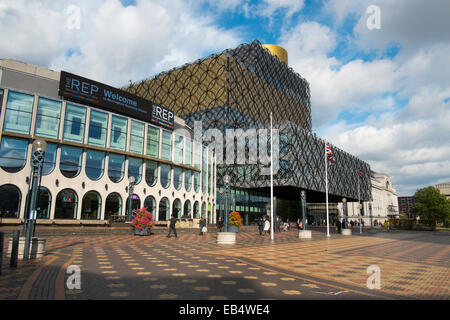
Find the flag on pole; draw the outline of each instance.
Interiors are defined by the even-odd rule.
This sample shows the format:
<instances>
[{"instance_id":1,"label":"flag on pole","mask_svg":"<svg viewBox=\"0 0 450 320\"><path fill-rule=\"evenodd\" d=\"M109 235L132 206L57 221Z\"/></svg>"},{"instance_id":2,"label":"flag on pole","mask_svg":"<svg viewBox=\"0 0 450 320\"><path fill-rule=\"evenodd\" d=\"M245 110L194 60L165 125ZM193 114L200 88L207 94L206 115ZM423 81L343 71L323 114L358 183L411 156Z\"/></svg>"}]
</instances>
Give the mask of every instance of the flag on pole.
<instances>
[{"instance_id":1,"label":"flag on pole","mask_svg":"<svg viewBox=\"0 0 450 320\"><path fill-rule=\"evenodd\" d=\"M327 143L325 146L325 149L328 160L328 161L332 166L335 162L335 160L336 160L331 148Z\"/></svg>"},{"instance_id":2,"label":"flag on pole","mask_svg":"<svg viewBox=\"0 0 450 320\"><path fill-rule=\"evenodd\" d=\"M357 169L357 174L362 178L364 178L364 172L360 170L362 169L358 168Z\"/></svg>"}]
</instances>

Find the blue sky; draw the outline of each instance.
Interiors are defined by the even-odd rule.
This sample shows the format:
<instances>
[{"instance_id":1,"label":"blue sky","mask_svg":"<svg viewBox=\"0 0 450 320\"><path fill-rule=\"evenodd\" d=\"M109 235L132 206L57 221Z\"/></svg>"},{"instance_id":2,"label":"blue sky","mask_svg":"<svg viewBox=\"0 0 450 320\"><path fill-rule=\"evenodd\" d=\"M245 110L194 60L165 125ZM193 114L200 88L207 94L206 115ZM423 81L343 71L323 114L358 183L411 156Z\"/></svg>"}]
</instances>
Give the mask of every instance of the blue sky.
<instances>
[{"instance_id":1,"label":"blue sky","mask_svg":"<svg viewBox=\"0 0 450 320\"><path fill-rule=\"evenodd\" d=\"M134 81L149 78L161 72L256 39L263 43L279 44L288 51L290 66L310 83L313 124L313 131L336 146L368 162L374 171L389 174L399 195L411 195L419 188L450 181L450 125L450 74L445 66L450 65L450 21L448 17L450 2L438 0L260 0L120 0L88 1L4 0L0 6L0 57L15 59L55 70L64 70L119 87ZM380 29L370 29L366 23L373 17L372 5L379 9Z\"/></svg>"}]
</instances>

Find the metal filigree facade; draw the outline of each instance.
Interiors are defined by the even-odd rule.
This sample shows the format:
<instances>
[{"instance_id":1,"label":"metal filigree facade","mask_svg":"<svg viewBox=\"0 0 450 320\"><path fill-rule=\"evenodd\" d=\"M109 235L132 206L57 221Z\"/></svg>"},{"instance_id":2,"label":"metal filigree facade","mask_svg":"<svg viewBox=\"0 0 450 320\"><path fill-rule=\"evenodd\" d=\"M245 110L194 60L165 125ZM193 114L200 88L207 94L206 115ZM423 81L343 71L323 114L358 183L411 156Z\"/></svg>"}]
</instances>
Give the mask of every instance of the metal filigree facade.
<instances>
[{"instance_id":1,"label":"metal filigree facade","mask_svg":"<svg viewBox=\"0 0 450 320\"><path fill-rule=\"evenodd\" d=\"M286 187L303 189L322 194L325 192L325 172L324 141L316 137L311 131L312 122L309 85L307 81L263 47L257 40L222 52L162 73L153 78L130 85L125 90L171 109L190 126L194 128L194 121L202 121L203 132L215 127L225 134L226 129L257 129L270 128L270 113L273 112L273 127L279 130L280 148L280 168L274 178L274 186L279 188ZM361 201L371 201L370 166L363 161L331 145L336 158L336 163L328 168L328 184L330 199L337 201L342 197L358 199L357 189L358 177L360 181ZM216 182L220 185L225 174L229 174L235 187L252 189L267 189L270 185L270 175L261 175L261 164L218 165ZM358 167L367 174L361 179L356 173Z\"/></svg>"}]
</instances>

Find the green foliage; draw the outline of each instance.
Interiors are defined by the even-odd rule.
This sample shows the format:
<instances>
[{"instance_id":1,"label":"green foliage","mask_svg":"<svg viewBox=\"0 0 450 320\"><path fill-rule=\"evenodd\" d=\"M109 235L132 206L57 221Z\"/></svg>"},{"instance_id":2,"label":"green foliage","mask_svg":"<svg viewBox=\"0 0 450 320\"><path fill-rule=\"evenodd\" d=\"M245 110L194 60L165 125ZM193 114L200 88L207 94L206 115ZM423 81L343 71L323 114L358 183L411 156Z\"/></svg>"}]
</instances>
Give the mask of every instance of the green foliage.
<instances>
[{"instance_id":1,"label":"green foliage","mask_svg":"<svg viewBox=\"0 0 450 320\"><path fill-rule=\"evenodd\" d=\"M435 222L439 222L448 223L450 220L450 202L445 196L441 194L439 190L431 186L429 187L417 190L414 196L416 203L412 208L412 212L416 215L420 216L421 219L430 220Z\"/></svg>"}]
</instances>

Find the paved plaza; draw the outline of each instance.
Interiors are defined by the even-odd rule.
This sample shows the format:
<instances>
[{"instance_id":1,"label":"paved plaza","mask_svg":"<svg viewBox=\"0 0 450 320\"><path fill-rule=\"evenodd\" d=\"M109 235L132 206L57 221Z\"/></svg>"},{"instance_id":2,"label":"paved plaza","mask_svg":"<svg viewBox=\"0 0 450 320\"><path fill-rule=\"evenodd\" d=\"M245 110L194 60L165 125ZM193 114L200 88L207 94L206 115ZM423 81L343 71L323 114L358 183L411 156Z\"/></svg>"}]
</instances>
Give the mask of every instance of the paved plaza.
<instances>
[{"instance_id":1,"label":"paved plaza","mask_svg":"<svg viewBox=\"0 0 450 320\"><path fill-rule=\"evenodd\" d=\"M144 237L129 235L72 235L47 237L46 257L26 262L19 261L18 269L9 269L9 258L3 255L3 272L0 278L0 300L28 300L145 299L158 300L185 299L189 300L330 299L374 299L378 300L431 299L448 300L450 296L450 237L448 233L438 232L415 232L399 231L360 235L356 228L352 236L333 234L328 239L323 230L313 230L313 240L299 240L297 230L276 234L273 242L268 235L260 236L254 232L242 232L237 235L237 245L216 245L216 233L208 233L203 236L193 233L179 233L178 239L168 238L162 233ZM374 265L380 268L381 289L367 289L367 268ZM81 289L67 289L68 266L77 266L81 272Z\"/></svg>"}]
</instances>

